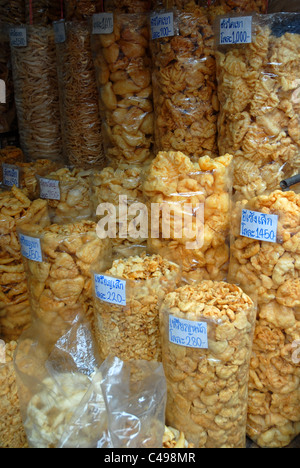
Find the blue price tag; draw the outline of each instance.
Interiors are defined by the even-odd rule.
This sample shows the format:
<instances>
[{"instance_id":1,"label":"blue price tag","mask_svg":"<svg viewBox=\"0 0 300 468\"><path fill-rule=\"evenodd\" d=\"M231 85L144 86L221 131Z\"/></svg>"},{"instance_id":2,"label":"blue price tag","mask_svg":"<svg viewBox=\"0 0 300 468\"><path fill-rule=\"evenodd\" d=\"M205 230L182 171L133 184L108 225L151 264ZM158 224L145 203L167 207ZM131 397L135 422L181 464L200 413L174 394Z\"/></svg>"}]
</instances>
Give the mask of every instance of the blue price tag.
<instances>
[{"instance_id":1,"label":"blue price tag","mask_svg":"<svg viewBox=\"0 0 300 468\"><path fill-rule=\"evenodd\" d=\"M175 344L182 346L193 348L204 349L208 349L207 324L206 322L201 322L191 321L170 315L169 318L169 341Z\"/></svg>"},{"instance_id":2,"label":"blue price tag","mask_svg":"<svg viewBox=\"0 0 300 468\"><path fill-rule=\"evenodd\" d=\"M99 274L94 274L95 287L95 291L96 297L105 302L113 304L125 306L126 304L126 281L108 276Z\"/></svg>"},{"instance_id":3,"label":"blue price tag","mask_svg":"<svg viewBox=\"0 0 300 468\"><path fill-rule=\"evenodd\" d=\"M19 238L21 246L21 253L26 259L38 262L42 262L43 261L41 248L40 239L28 236L20 233Z\"/></svg>"},{"instance_id":4,"label":"blue price tag","mask_svg":"<svg viewBox=\"0 0 300 468\"><path fill-rule=\"evenodd\" d=\"M274 243L276 243L277 239L278 216L244 209L242 212L241 222L240 235L252 239Z\"/></svg>"}]
</instances>

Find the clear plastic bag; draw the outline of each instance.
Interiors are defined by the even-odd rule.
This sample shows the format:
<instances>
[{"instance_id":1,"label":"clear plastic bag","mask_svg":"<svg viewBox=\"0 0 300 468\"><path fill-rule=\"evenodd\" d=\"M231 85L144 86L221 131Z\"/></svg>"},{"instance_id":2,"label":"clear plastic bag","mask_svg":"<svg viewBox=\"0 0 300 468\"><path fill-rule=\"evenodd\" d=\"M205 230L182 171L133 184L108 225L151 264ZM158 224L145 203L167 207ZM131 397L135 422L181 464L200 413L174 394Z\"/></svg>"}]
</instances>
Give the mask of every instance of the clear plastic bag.
<instances>
[{"instance_id":1,"label":"clear plastic bag","mask_svg":"<svg viewBox=\"0 0 300 468\"><path fill-rule=\"evenodd\" d=\"M95 323L95 334L101 359L105 359L111 354L125 361L134 360L161 361L161 350L159 326L159 305L165 294L173 290L181 283L181 272L179 266L164 259L158 255L148 256L144 254L114 260L111 267L105 271L94 270L94 301ZM125 296L120 300L114 301L114 289L103 296L102 291L102 285L115 282L119 283ZM116 298L120 291L116 288Z\"/></svg>"},{"instance_id":2,"label":"clear plastic bag","mask_svg":"<svg viewBox=\"0 0 300 468\"><path fill-rule=\"evenodd\" d=\"M166 424L171 426L184 433L188 441L194 444L196 448L244 448L246 444L247 403L249 370L256 311L253 301L236 285L223 282L204 281L194 286L184 286L166 296L160 310L160 322L162 342L162 360L167 382L167 391Z\"/></svg>"},{"instance_id":3,"label":"clear plastic bag","mask_svg":"<svg viewBox=\"0 0 300 468\"><path fill-rule=\"evenodd\" d=\"M17 112L21 147L28 161L44 158L49 160L62 161L63 157L62 153L61 124L59 104L59 97L55 49L54 34L52 26L47 27L39 26L27 26L27 39L28 43L26 47L11 46L12 65L15 94L15 100Z\"/></svg>"},{"instance_id":4,"label":"clear plastic bag","mask_svg":"<svg viewBox=\"0 0 300 468\"><path fill-rule=\"evenodd\" d=\"M27 24L41 25L43 26L52 25L53 21L58 21L61 17L61 0L25 0L25 16Z\"/></svg>"},{"instance_id":5,"label":"clear plastic bag","mask_svg":"<svg viewBox=\"0 0 300 468\"><path fill-rule=\"evenodd\" d=\"M269 0L200 0L200 4L206 9L209 19L210 23L213 24L216 18L220 15L252 13L267 13Z\"/></svg>"},{"instance_id":6,"label":"clear plastic bag","mask_svg":"<svg viewBox=\"0 0 300 468\"><path fill-rule=\"evenodd\" d=\"M155 114L155 152L162 151L180 151L196 161L199 157L204 155L217 156L217 121L219 106L217 95L216 70L214 52L213 30L208 21L205 11L193 3L188 5L184 11L174 10L174 36L151 40L151 51L153 66L153 95Z\"/></svg>"},{"instance_id":7,"label":"clear plastic bag","mask_svg":"<svg viewBox=\"0 0 300 468\"><path fill-rule=\"evenodd\" d=\"M288 3L283 0L269 0L268 13L284 12L288 11L293 12L299 12L300 10L299 4L298 0L290 0Z\"/></svg>"},{"instance_id":8,"label":"clear plastic bag","mask_svg":"<svg viewBox=\"0 0 300 468\"><path fill-rule=\"evenodd\" d=\"M39 319L40 325L45 328L45 333L50 339L55 341L63 334L78 313L82 313L90 322L92 328L94 323L93 306L92 277L91 270L93 263L109 254L109 240L102 240L97 235L95 222L84 220L69 224L59 225L54 223L42 230L19 229L19 233L39 238L42 259L37 261L23 256L28 286L28 292L33 320Z\"/></svg>"},{"instance_id":9,"label":"clear plastic bag","mask_svg":"<svg viewBox=\"0 0 300 468\"><path fill-rule=\"evenodd\" d=\"M300 122L299 94L300 74L299 61L294 58L299 56L300 46L299 15L292 13L253 16L252 40L250 44L219 46L216 55L217 64L218 92L220 103L220 111L218 123L218 144L221 155L229 149L234 156L234 175L233 186L236 199L247 199L269 193L280 188L280 181L299 172L300 142L299 138Z\"/></svg>"},{"instance_id":10,"label":"clear plastic bag","mask_svg":"<svg viewBox=\"0 0 300 468\"><path fill-rule=\"evenodd\" d=\"M22 0L2 0L0 6L0 22L11 24L25 24L25 2Z\"/></svg>"},{"instance_id":11,"label":"clear plastic bag","mask_svg":"<svg viewBox=\"0 0 300 468\"><path fill-rule=\"evenodd\" d=\"M65 333L50 349L37 323L20 338L15 357L15 364L20 404L24 426L30 447L35 448L126 448L161 447L163 438L166 398L166 389L164 373L161 363L138 361L126 363L111 355L103 363L97 356L89 324L78 315Z\"/></svg>"},{"instance_id":12,"label":"clear plastic bag","mask_svg":"<svg viewBox=\"0 0 300 468\"><path fill-rule=\"evenodd\" d=\"M5 84L5 103L0 103L0 133L7 133L11 131L16 131L17 127L17 122L16 109L14 99L14 87L12 75L11 60L10 48L9 39L8 29L7 25L1 23L1 11L0 13L0 42L1 46L0 53L0 81L2 80Z\"/></svg>"},{"instance_id":13,"label":"clear plastic bag","mask_svg":"<svg viewBox=\"0 0 300 468\"><path fill-rule=\"evenodd\" d=\"M151 220L151 230L148 237L148 252L154 252L182 266L182 279L187 282L200 281L205 279L220 280L226 280L228 271L231 189L231 165L232 157L228 155L213 159L206 156L199 158L198 163L192 163L189 157L179 152L159 152L145 173L143 187L144 194L147 199Z\"/></svg>"},{"instance_id":14,"label":"clear plastic bag","mask_svg":"<svg viewBox=\"0 0 300 468\"><path fill-rule=\"evenodd\" d=\"M105 154L112 165L116 166L120 163L143 164L152 157L153 135L153 109L151 75L151 62L149 48L149 32L146 14L114 14L114 32L110 34L92 34L92 48L94 63L96 71L100 110L102 117L102 130Z\"/></svg>"},{"instance_id":15,"label":"clear plastic bag","mask_svg":"<svg viewBox=\"0 0 300 468\"><path fill-rule=\"evenodd\" d=\"M56 44L57 65L60 96L60 103L62 123L63 148L65 159L72 165L83 168L89 168L92 164L103 168L105 159L103 151L101 123L101 119L99 111L98 96L95 71L92 58L90 39L91 32L89 22L65 22L66 38L64 42Z\"/></svg>"},{"instance_id":16,"label":"clear plastic bag","mask_svg":"<svg viewBox=\"0 0 300 468\"><path fill-rule=\"evenodd\" d=\"M300 195L292 191L282 192L278 190L270 194L239 202L235 206L232 215L232 235L229 280L236 282L252 297L257 297L258 311L253 344L253 352L250 367L247 435L261 447L277 448L287 446L300 432L300 404L299 365L298 353L300 340L299 326L300 286L299 250L300 228ZM260 236L256 235L256 225ZM270 215L276 217L271 220Z\"/></svg>"},{"instance_id":17,"label":"clear plastic bag","mask_svg":"<svg viewBox=\"0 0 300 468\"><path fill-rule=\"evenodd\" d=\"M23 225L31 226L33 230L50 224L47 208L47 202L40 200L30 201L25 192L14 187L9 191L0 192L0 282L1 286L0 297L0 337L6 341L16 340L20 335L30 324L31 320L31 316L25 272L21 254L21 248L17 233L17 229Z\"/></svg>"},{"instance_id":18,"label":"clear plastic bag","mask_svg":"<svg viewBox=\"0 0 300 468\"><path fill-rule=\"evenodd\" d=\"M103 1L101 0L64 0L65 19L68 21L80 20L79 21L85 20L90 17L94 14L102 11L102 7Z\"/></svg>"}]
</instances>

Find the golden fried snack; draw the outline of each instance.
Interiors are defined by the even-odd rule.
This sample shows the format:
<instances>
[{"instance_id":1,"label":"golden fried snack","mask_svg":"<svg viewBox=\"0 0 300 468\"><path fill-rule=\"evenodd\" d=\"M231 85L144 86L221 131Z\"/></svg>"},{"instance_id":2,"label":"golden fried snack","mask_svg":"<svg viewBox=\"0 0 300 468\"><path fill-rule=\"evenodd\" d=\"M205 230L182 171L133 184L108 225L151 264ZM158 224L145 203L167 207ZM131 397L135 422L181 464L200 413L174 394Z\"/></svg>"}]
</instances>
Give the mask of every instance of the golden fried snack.
<instances>
[{"instance_id":1,"label":"golden fried snack","mask_svg":"<svg viewBox=\"0 0 300 468\"><path fill-rule=\"evenodd\" d=\"M30 445L34 448L57 448L62 436L68 435L63 431L66 431L73 415L79 407L91 384L93 378L78 372L65 372L57 375L55 378L47 377L42 381L42 389L31 398L27 407L26 417L24 425ZM86 412L87 423L83 420L79 430L75 438L71 437L68 446L69 448L84 447L87 442L91 439L93 428L90 423L89 416L89 412ZM98 412L100 407L105 411L105 403L101 391L100 385L97 385L97 396ZM97 380L101 381L101 373Z\"/></svg>"},{"instance_id":2,"label":"golden fried snack","mask_svg":"<svg viewBox=\"0 0 300 468\"><path fill-rule=\"evenodd\" d=\"M171 426L184 433L186 438L198 448L243 448L246 442L246 431L249 364L250 360L255 320L255 308L253 302L238 286L223 282L203 281L194 286L186 285L167 295L160 308L162 347L162 360L166 377L168 394L166 413L166 424ZM196 348L193 339L193 322L207 324L207 343ZM192 323L186 325L190 331L190 342L182 338L180 344L170 336L174 334L173 325L168 325L176 322L180 328L186 327L179 322L183 319Z\"/></svg>"},{"instance_id":3,"label":"golden fried snack","mask_svg":"<svg viewBox=\"0 0 300 468\"><path fill-rule=\"evenodd\" d=\"M155 151L180 151L195 160L204 155L217 156L217 119L219 108L217 93L216 72L214 50L213 30L209 23L204 9L190 2L183 11L177 11L174 17L174 28L179 31L174 36L151 40L151 49L153 65L153 89L155 116Z\"/></svg>"},{"instance_id":4,"label":"golden fried snack","mask_svg":"<svg viewBox=\"0 0 300 468\"><path fill-rule=\"evenodd\" d=\"M105 302L100 299L95 295L94 300L95 322L95 335L98 345L100 357L105 360L111 354L125 361L134 360L161 361L161 350L159 324L159 305L165 294L171 291L179 285L180 279L180 270L178 266L164 259L158 255L149 256L141 255L113 261L112 267L102 274L116 278L126 280L126 305L117 305Z\"/></svg>"},{"instance_id":5,"label":"golden fried snack","mask_svg":"<svg viewBox=\"0 0 300 468\"><path fill-rule=\"evenodd\" d=\"M43 263L23 258L28 284L28 291L33 320L37 318L45 329L45 333L55 342L67 329L78 314L85 316L93 327L93 308L91 267L96 260L107 253L109 241L99 239L96 232L96 223L87 220L83 220L70 224L53 224L38 232L38 237L40 238ZM26 234L25 228L22 233Z\"/></svg>"},{"instance_id":6,"label":"golden fried snack","mask_svg":"<svg viewBox=\"0 0 300 468\"><path fill-rule=\"evenodd\" d=\"M11 47L15 100L17 110L21 147L28 161L44 158L58 161L62 161L62 148L59 97L53 26L27 26L27 47Z\"/></svg>"},{"instance_id":7,"label":"golden fried snack","mask_svg":"<svg viewBox=\"0 0 300 468\"><path fill-rule=\"evenodd\" d=\"M212 25L213 24L217 16L226 14L231 13L244 13L248 12L253 13L253 12L260 13L267 13L268 5L268 0L201 0L200 2L203 6L207 7L207 13L210 21Z\"/></svg>"},{"instance_id":8,"label":"golden fried snack","mask_svg":"<svg viewBox=\"0 0 300 468\"><path fill-rule=\"evenodd\" d=\"M183 279L187 281L197 281L205 279L220 280L225 280L227 276L229 253L230 192L231 166L232 156L228 155L213 159L206 155L193 164L189 157L180 152L169 151L158 153L145 174L143 186L143 191L148 200L149 209L151 214L151 227L156 226L156 233L152 228L148 238L148 249L182 266L183 270ZM157 207L157 218L155 214L153 204Z\"/></svg>"},{"instance_id":9,"label":"golden fried snack","mask_svg":"<svg viewBox=\"0 0 300 468\"><path fill-rule=\"evenodd\" d=\"M252 44L222 48L216 53L218 86L218 95L220 102L220 112L218 122L218 146L221 155L229 150L234 156L234 187L237 199L247 199L269 193L280 188L280 181L299 172L299 157L300 145L299 134L300 128L298 91L300 76L300 64L295 58L300 54L300 34L286 33L280 36L273 34L271 28L275 19L274 15L261 15L253 26L254 30Z\"/></svg>"},{"instance_id":10,"label":"golden fried snack","mask_svg":"<svg viewBox=\"0 0 300 468\"><path fill-rule=\"evenodd\" d=\"M190 444L185 438L184 433L179 431L172 427L165 426L165 432L163 438L163 448L167 449L168 448L172 449L177 448L194 448L194 444Z\"/></svg>"},{"instance_id":11,"label":"golden fried snack","mask_svg":"<svg viewBox=\"0 0 300 468\"><path fill-rule=\"evenodd\" d=\"M26 277L22 260L20 243L17 233L17 229L23 225L30 226L35 230L38 226L43 227L50 224L46 201L38 199L32 202L27 196L26 191L19 189L14 186L11 190L0 193L0 283L1 287L0 294L0 337L7 341L16 340L24 330L29 327L31 320L30 306L29 304Z\"/></svg>"},{"instance_id":12,"label":"golden fried snack","mask_svg":"<svg viewBox=\"0 0 300 468\"><path fill-rule=\"evenodd\" d=\"M77 168L72 168L64 167L54 172L50 172L45 178L59 181L60 200L48 199L49 214L52 222L60 224L71 223L76 220L93 219L94 217L91 195L90 182L90 171Z\"/></svg>"},{"instance_id":13,"label":"golden fried snack","mask_svg":"<svg viewBox=\"0 0 300 468\"><path fill-rule=\"evenodd\" d=\"M63 149L65 158L71 165L82 168L89 168L93 164L103 168L105 159L103 151L101 123L98 101L98 95L95 71L92 56L90 40L90 28L87 22L67 22L65 26L66 32L66 40L62 43L56 44L57 65L60 97L60 103L62 126Z\"/></svg>"},{"instance_id":14,"label":"golden fried snack","mask_svg":"<svg viewBox=\"0 0 300 468\"><path fill-rule=\"evenodd\" d=\"M299 363L293 354L300 342L300 318L299 314L300 294L300 195L290 192L275 191L269 195L254 198L249 201L239 202L234 210L232 227L233 235L229 278L240 285L252 298L257 296L258 310L250 370L248 420L247 434L261 447L273 448L287 446L300 432L300 382ZM261 241L240 236L241 209L278 216L277 243Z\"/></svg>"},{"instance_id":15,"label":"golden fried snack","mask_svg":"<svg viewBox=\"0 0 300 468\"><path fill-rule=\"evenodd\" d=\"M102 117L102 129L105 154L110 162L116 165L120 163L143 163L152 157L153 135L153 111L151 73L151 62L149 48L149 31L146 14L114 14L114 31L110 34L92 35L92 49L100 99L99 104Z\"/></svg>"},{"instance_id":16,"label":"golden fried snack","mask_svg":"<svg viewBox=\"0 0 300 468\"><path fill-rule=\"evenodd\" d=\"M18 343L11 341L5 345L3 350L0 348L1 355L4 359L0 359L0 441L0 448L28 448L28 444L22 421L17 390L16 378L13 361L14 352ZM0 341L0 347L2 346Z\"/></svg>"}]
</instances>

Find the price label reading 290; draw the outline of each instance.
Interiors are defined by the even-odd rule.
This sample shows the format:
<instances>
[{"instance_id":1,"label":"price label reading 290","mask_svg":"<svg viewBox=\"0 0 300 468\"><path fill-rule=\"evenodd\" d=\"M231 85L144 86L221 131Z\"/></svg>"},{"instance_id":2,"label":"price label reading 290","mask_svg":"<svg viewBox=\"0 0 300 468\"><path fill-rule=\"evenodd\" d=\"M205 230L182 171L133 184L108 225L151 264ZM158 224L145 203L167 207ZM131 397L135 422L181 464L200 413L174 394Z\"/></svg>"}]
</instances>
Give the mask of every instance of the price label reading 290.
<instances>
[{"instance_id":1,"label":"price label reading 290","mask_svg":"<svg viewBox=\"0 0 300 468\"><path fill-rule=\"evenodd\" d=\"M94 274L95 287L95 291L96 297L105 302L113 304L125 306L126 304L126 281L108 276L103 275L99 274Z\"/></svg>"},{"instance_id":2,"label":"price label reading 290","mask_svg":"<svg viewBox=\"0 0 300 468\"><path fill-rule=\"evenodd\" d=\"M204 349L208 349L207 324L206 322L201 322L191 321L183 319L170 315L169 318L169 341L175 344L182 346L194 348Z\"/></svg>"}]
</instances>

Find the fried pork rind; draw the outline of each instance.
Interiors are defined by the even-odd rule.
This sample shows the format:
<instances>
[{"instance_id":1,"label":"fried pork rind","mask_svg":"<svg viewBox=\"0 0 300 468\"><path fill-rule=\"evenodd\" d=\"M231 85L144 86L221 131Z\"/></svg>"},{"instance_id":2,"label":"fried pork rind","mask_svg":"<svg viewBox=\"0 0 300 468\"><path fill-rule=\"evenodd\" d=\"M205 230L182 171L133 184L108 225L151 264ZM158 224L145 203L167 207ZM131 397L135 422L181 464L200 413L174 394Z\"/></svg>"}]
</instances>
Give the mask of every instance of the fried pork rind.
<instances>
[{"instance_id":1,"label":"fried pork rind","mask_svg":"<svg viewBox=\"0 0 300 468\"><path fill-rule=\"evenodd\" d=\"M28 284L28 290L33 320L38 319L45 328L45 333L54 341L61 337L79 313L88 319L93 327L93 303L91 266L102 256L108 252L109 240L102 240L98 238L96 231L96 223L87 220L83 220L74 223L61 225L53 224L40 231L37 235L40 239L43 259L41 263L23 258ZM23 233L28 233L25 229Z\"/></svg>"},{"instance_id":2,"label":"fried pork rind","mask_svg":"<svg viewBox=\"0 0 300 468\"><path fill-rule=\"evenodd\" d=\"M194 445L189 443L185 438L184 433L179 431L178 430L174 428L169 426L165 426L165 432L163 438L163 448L167 449L168 448L172 449L177 448L194 448Z\"/></svg>"},{"instance_id":3,"label":"fried pork rind","mask_svg":"<svg viewBox=\"0 0 300 468\"><path fill-rule=\"evenodd\" d=\"M62 130L63 148L65 159L71 164L83 168L89 168L93 164L103 168L105 158L103 153L101 117L99 112L98 95L95 71L92 56L90 40L90 25L86 22L67 22L65 26L66 30L66 40L62 43L56 44L57 63L60 98L60 104L62 123Z\"/></svg>"},{"instance_id":4,"label":"fried pork rind","mask_svg":"<svg viewBox=\"0 0 300 468\"><path fill-rule=\"evenodd\" d=\"M13 358L17 343L14 341L6 343L3 354L4 360L0 359L0 440L0 448L27 448L28 444L26 435L23 426L17 390L16 377L14 367Z\"/></svg>"},{"instance_id":5,"label":"fried pork rind","mask_svg":"<svg viewBox=\"0 0 300 468\"><path fill-rule=\"evenodd\" d=\"M154 130L151 73L151 63L149 47L149 31L146 14L124 14L114 13L114 33L108 34L92 35L92 49L99 94L99 104L102 117L102 131L105 154L112 165L116 166L120 163L144 163L152 157L153 136Z\"/></svg>"},{"instance_id":6,"label":"fried pork rind","mask_svg":"<svg viewBox=\"0 0 300 468\"><path fill-rule=\"evenodd\" d=\"M58 180L59 182L60 200L48 200L49 214L53 223L62 224L75 222L73 220L90 220L94 219L93 207L91 198L90 177L90 171L77 168L72 168L64 167L54 172L52 172L45 176L48 179Z\"/></svg>"},{"instance_id":7,"label":"fried pork rind","mask_svg":"<svg viewBox=\"0 0 300 468\"><path fill-rule=\"evenodd\" d=\"M174 27L177 32L174 36L151 40L151 49L153 65L153 89L155 116L155 152L162 151L180 151L195 160L204 155L217 156L217 119L219 108L217 93L216 72L213 39L213 30L203 9L191 2L181 11L175 11L174 16Z\"/></svg>"},{"instance_id":8,"label":"fried pork rind","mask_svg":"<svg viewBox=\"0 0 300 468\"><path fill-rule=\"evenodd\" d=\"M126 280L126 306L115 305L105 302L95 296L94 301L96 339L98 343L100 357L105 360L111 354L125 361L134 360L161 361L161 350L159 324L159 306L165 294L176 288L180 282L180 267L164 259L158 255L149 256L141 255L113 261L112 267L103 274L116 278Z\"/></svg>"},{"instance_id":9,"label":"fried pork rind","mask_svg":"<svg viewBox=\"0 0 300 468\"><path fill-rule=\"evenodd\" d=\"M220 47L216 55L217 64L218 94L220 102L220 112L218 122L218 144L220 155L229 151L234 155L234 187L237 199L246 199L270 193L279 188L281 180L298 173L300 161L300 144L299 135L300 127L298 90L300 81L300 63L294 59L300 55L300 34L286 32L281 37L271 31L277 19L277 15L259 15L254 21L253 43L240 46ZM295 18L293 13L284 13L282 19Z\"/></svg>"},{"instance_id":10,"label":"fried pork rind","mask_svg":"<svg viewBox=\"0 0 300 468\"><path fill-rule=\"evenodd\" d=\"M152 228L148 238L148 251L157 253L182 266L183 272L183 281L200 281L204 279L225 280L227 276L229 253L230 190L231 184L231 166L232 156L228 155L213 159L206 155L193 164L189 157L180 152L159 152L145 173L143 187L144 194L147 199L151 217L151 224L156 230L155 234ZM155 217L154 204L158 209L157 220ZM170 210L170 218L165 214ZM188 205L193 209L188 212ZM183 227L187 227L187 234Z\"/></svg>"},{"instance_id":11,"label":"fried pork rind","mask_svg":"<svg viewBox=\"0 0 300 468\"><path fill-rule=\"evenodd\" d=\"M246 434L248 379L256 310L253 302L238 286L224 282L204 281L193 286L187 285L167 294L160 309L160 322L162 345L162 360L167 382L168 395L166 413L166 424L171 426L184 433L187 440L198 448L243 448L246 443ZM172 343L169 339L169 315L181 319L207 323L208 349L199 349Z\"/></svg>"},{"instance_id":12,"label":"fried pork rind","mask_svg":"<svg viewBox=\"0 0 300 468\"><path fill-rule=\"evenodd\" d=\"M58 85L54 36L53 27L33 26L27 26L27 37L28 43L27 47L11 47L15 100L17 110L21 147L28 161L44 158L57 161L62 161L62 148Z\"/></svg>"},{"instance_id":13,"label":"fried pork rind","mask_svg":"<svg viewBox=\"0 0 300 468\"><path fill-rule=\"evenodd\" d=\"M17 230L21 225L32 226L35 230L38 226L43 227L50 224L46 201L38 199L31 202L27 196L27 192L13 186L11 190L0 193L0 282L1 286L0 295L0 337L6 341L17 340L21 333L30 326L31 318L30 307L28 297L26 277L22 260L21 251Z\"/></svg>"},{"instance_id":14,"label":"fried pork rind","mask_svg":"<svg viewBox=\"0 0 300 468\"><path fill-rule=\"evenodd\" d=\"M239 284L251 297L257 296L258 311L250 370L248 421L247 434L261 447L286 447L300 432L300 405L299 364L292 354L296 349L293 344L300 342L299 314L300 298L300 195L293 192L276 191L268 195L257 197L251 200L238 203L233 214L233 238L231 244L231 257L229 279ZM240 236L241 210L244 209L278 216L277 243L269 243Z\"/></svg>"},{"instance_id":15,"label":"fried pork rind","mask_svg":"<svg viewBox=\"0 0 300 468\"><path fill-rule=\"evenodd\" d=\"M100 172L94 171L92 175L92 186L93 212L96 216L97 221L102 219L103 212L97 214L97 209L99 205L108 203L113 205L116 210L116 238L111 238L112 246L119 248L126 246L130 248L136 245L146 247L147 236L143 238L142 234L137 238L130 234L132 224L138 213L130 214L129 210L132 205L139 203L144 203L144 199L142 187L142 182L145 166L129 164L119 164L117 168L107 167ZM120 215L120 207L122 203L126 204L127 212L127 236L121 235L120 230L124 229Z\"/></svg>"}]
</instances>

